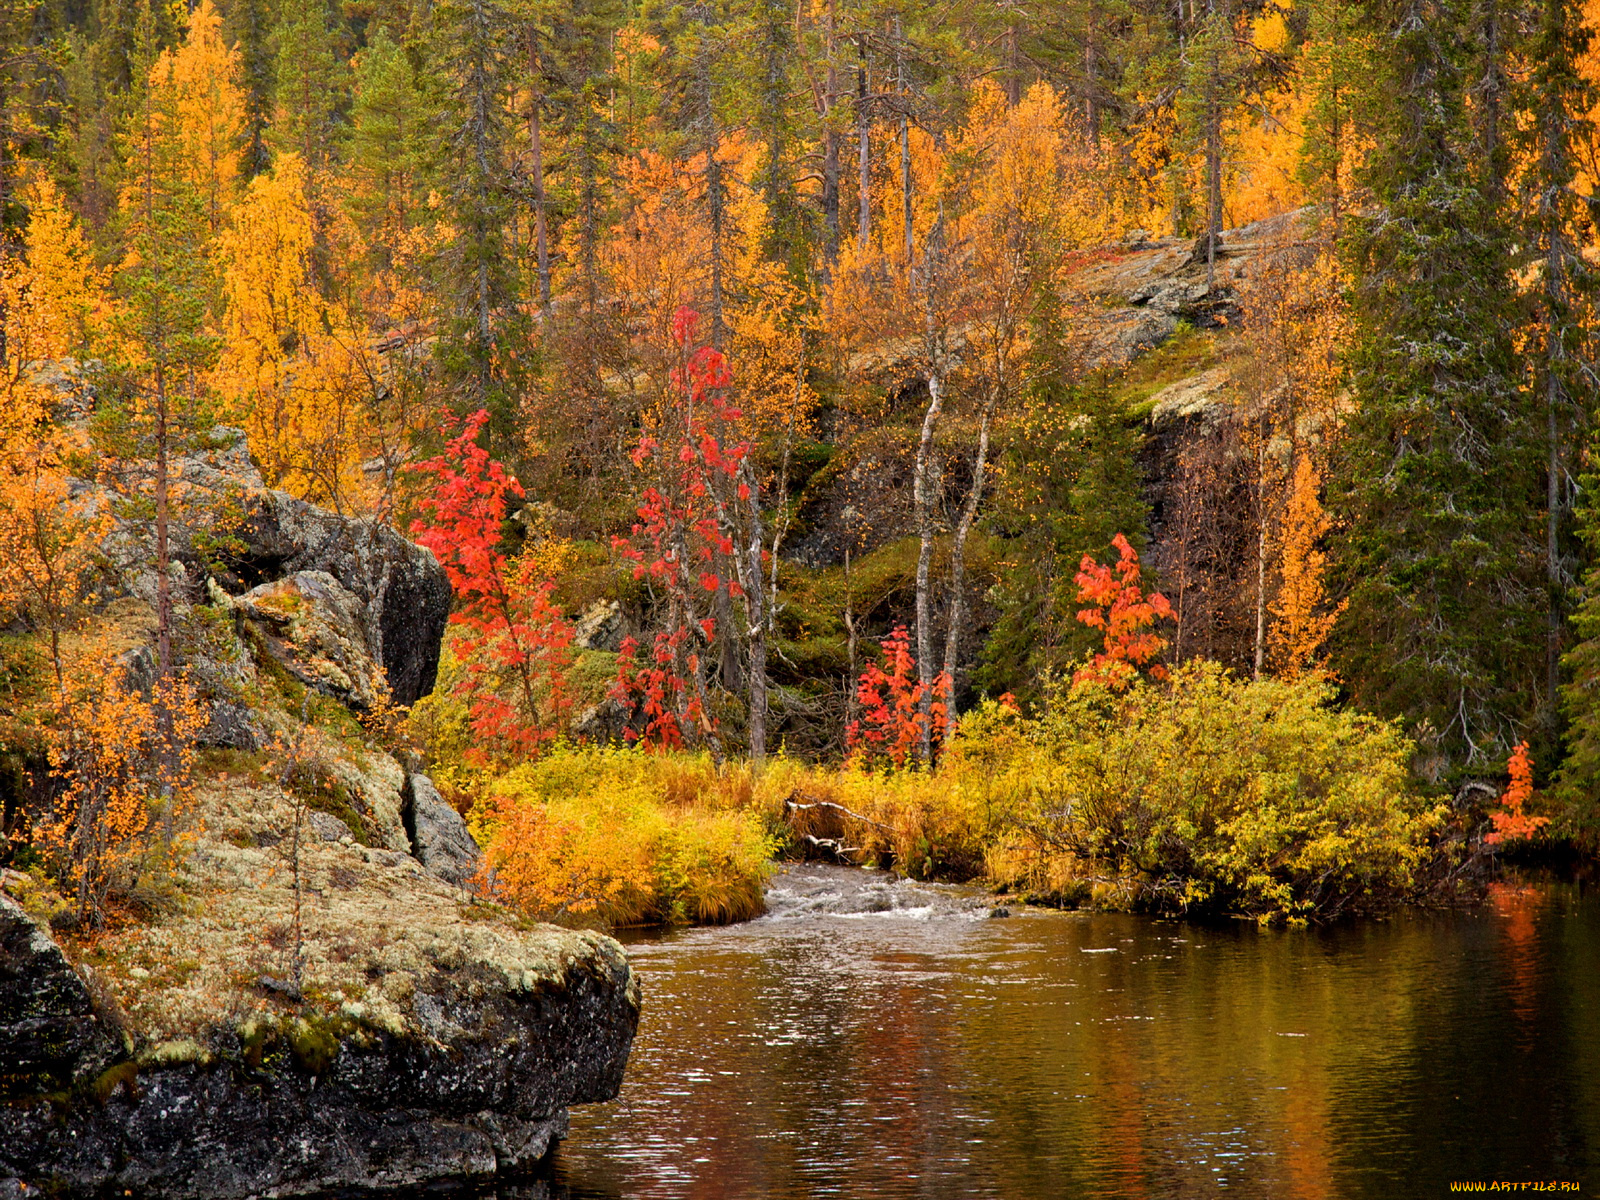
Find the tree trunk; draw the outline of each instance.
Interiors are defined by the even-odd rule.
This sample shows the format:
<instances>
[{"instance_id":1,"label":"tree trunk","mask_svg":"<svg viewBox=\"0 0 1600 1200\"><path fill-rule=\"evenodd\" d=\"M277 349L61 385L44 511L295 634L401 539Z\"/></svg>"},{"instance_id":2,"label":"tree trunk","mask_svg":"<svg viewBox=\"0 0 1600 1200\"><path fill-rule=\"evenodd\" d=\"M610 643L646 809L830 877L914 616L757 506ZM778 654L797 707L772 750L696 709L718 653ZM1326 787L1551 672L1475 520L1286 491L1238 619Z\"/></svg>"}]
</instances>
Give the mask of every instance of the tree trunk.
<instances>
[{"instance_id":1,"label":"tree trunk","mask_svg":"<svg viewBox=\"0 0 1600 1200\"><path fill-rule=\"evenodd\" d=\"M896 16L894 24L897 84L901 107L900 119L901 177L903 196L903 217L906 270L909 278L914 262L914 244L912 166L910 142L910 125L908 108L909 92L903 54L901 20Z\"/></svg>"},{"instance_id":2,"label":"tree trunk","mask_svg":"<svg viewBox=\"0 0 1600 1200\"><path fill-rule=\"evenodd\" d=\"M705 177L706 181L708 214L711 229L710 272L711 343L718 350L724 349L726 339L723 278L725 202L720 162L718 158L718 140L710 69L709 48L703 44L700 51L699 78L703 148L706 158ZM708 28L703 35L710 37Z\"/></svg>"},{"instance_id":3,"label":"tree trunk","mask_svg":"<svg viewBox=\"0 0 1600 1200\"><path fill-rule=\"evenodd\" d=\"M592 320L598 305L599 287L598 245L600 236L598 163L594 148L594 120L586 105L582 122L579 152L582 179L581 222L582 256L586 315Z\"/></svg>"},{"instance_id":4,"label":"tree trunk","mask_svg":"<svg viewBox=\"0 0 1600 1200\"><path fill-rule=\"evenodd\" d=\"M831 269L837 261L840 243L840 134L834 123L834 111L838 98L839 80L836 56L836 23L835 0L829 0L826 15L826 50L827 60L823 108L823 117L825 124L823 166L823 205L827 240L825 250L827 266Z\"/></svg>"},{"instance_id":5,"label":"tree trunk","mask_svg":"<svg viewBox=\"0 0 1600 1200\"><path fill-rule=\"evenodd\" d=\"M1504 88L1501 70L1501 36L1497 0L1487 0L1485 11L1485 73L1481 84L1483 117L1483 160L1486 172L1487 194L1498 199L1503 185L1499 127L1503 92Z\"/></svg>"},{"instance_id":6,"label":"tree trunk","mask_svg":"<svg viewBox=\"0 0 1600 1200\"><path fill-rule=\"evenodd\" d=\"M843 621L847 635L848 676L845 697L845 723L847 730L855 718L857 681L859 677L857 664L858 646L858 631L853 608L853 580L851 570L851 554L847 545L844 556L844 574L846 593Z\"/></svg>"},{"instance_id":7,"label":"tree trunk","mask_svg":"<svg viewBox=\"0 0 1600 1200\"><path fill-rule=\"evenodd\" d=\"M1090 3L1087 12L1084 58L1085 100L1085 117L1091 145L1098 149L1100 142L1099 55L1098 33L1099 29L1099 9L1097 4Z\"/></svg>"},{"instance_id":8,"label":"tree trunk","mask_svg":"<svg viewBox=\"0 0 1600 1200\"><path fill-rule=\"evenodd\" d=\"M972 486L952 538L950 577L950 598L943 673L949 680L950 694L947 700L953 706L956 690L960 641L965 624L964 548L980 507L986 474L991 419L998 397L998 389L994 389L981 414L978 451L974 463Z\"/></svg>"},{"instance_id":9,"label":"tree trunk","mask_svg":"<svg viewBox=\"0 0 1600 1200\"><path fill-rule=\"evenodd\" d=\"M870 134L867 68L864 48L857 72L856 110L858 154L858 247L863 253L867 250L870 240L871 216L870 163Z\"/></svg>"},{"instance_id":10,"label":"tree trunk","mask_svg":"<svg viewBox=\"0 0 1600 1200\"><path fill-rule=\"evenodd\" d=\"M172 605L170 575L168 474L169 440L168 394L165 367L158 362L155 369L155 468L154 493L156 549L156 605L158 673L163 680L171 675L173 667L172 638Z\"/></svg>"},{"instance_id":11,"label":"tree trunk","mask_svg":"<svg viewBox=\"0 0 1600 1200\"><path fill-rule=\"evenodd\" d=\"M1268 547L1268 520L1266 496L1265 449L1258 452L1257 483L1258 532L1256 549L1255 626L1253 664L1253 679L1259 681L1264 673L1266 638L1266 590Z\"/></svg>"},{"instance_id":12,"label":"tree trunk","mask_svg":"<svg viewBox=\"0 0 1600 1200\"><path fill-rule=\"evenodd\" d=\"M1221 211L1222 205L1220 171L1221 149L1221 78L1220 52L1213 39L1212 59L1206 113L1206 133L1205 162L1207 185L1206 245L1207 289L1215 285L1215 261L1217 242L1221 227Z\"/></svg>"},{"instance_id":13,"label":"tree trunk","mask_svg":"<svg viewBox=\"0 0 1600 1200\"><path fill-rule=\"evenodd\" d=\"M1553 360L1547 366L1546 406L1547 412L1548 456L1546 543L1548 592L1547 667L1548 703L1553 725L1557 709L1563 620L1562 603L1563 584L1559 547L1561 447L1559 436L1558 410L1561 400L1561 388ZM1553 341L1560 333L1552 328L1546 332Z\"/></svg>"},{"instance_id":14,"label":"tree trunk","mask_svg":"<svg viewBox=\"0 0 1600 1200\"><path fill-rule=\"evenodd\" d=\"M529 63L530 102L528 123L532 162L535 220L536 253L541 316L548 322L551 309L551 282L547 235L547 205L544 172L541 114L544 99L542 71L537 48L537 32L531 27L527 31Z\"/></svg>"},{"instance_id":15,"label":"tree trunk","mask_svg":"<svg viewBox=\"0 0 1600 1200\"><path fill-rule=\"evenodd\" d=\"M747 622L748 724L751 760L758 765L765 761L768 710L767 641L769 620L764 601L762 566L764 531L755 476L747 460L741 464L740 477L746 491L746 542L739 565L740 582L744 595Z\"/></svg>"},{"instance_id":16,"label":"tree trunk","mask_svg":"<svg viewBox=\"0 0 1600 1200\"><path fill-rule=\"evenodd\" d=\"M1018 27L1014 20L1007 27L1005 36L1007 67L1007 75L1005 89L1008 105L1014 108L1020 104L1022 92L1021 84L1020 39Z\"/></svg>"},{"instance_id":17,"label":"tree trunk","mask_svg":"<svg viewBox=\"0 0 1600 1200\"><path fill-rule=\"evenodd\" d=\"M915 461L913 495L919 543L915 591L918 678L922 689L919 711L923 718L917 752L924 763L931 761L931 715L934 651L931 608L930 579L936 529L937 488L934 476L934 438L942 411L943 395L942 364L936 360L930 362L927 379L929 402L921 429Z\"/></svg>"}]
</instances>

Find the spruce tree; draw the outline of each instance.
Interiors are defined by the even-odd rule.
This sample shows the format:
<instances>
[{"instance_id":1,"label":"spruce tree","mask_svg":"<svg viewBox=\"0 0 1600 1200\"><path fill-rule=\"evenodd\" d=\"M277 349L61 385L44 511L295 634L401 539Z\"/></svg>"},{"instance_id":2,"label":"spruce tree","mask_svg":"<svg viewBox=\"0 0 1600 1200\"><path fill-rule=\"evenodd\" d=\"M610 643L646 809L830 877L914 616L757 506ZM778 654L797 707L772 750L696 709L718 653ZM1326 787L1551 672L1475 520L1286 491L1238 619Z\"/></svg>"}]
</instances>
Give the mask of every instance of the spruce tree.
<instances>
[{"instance_id":1,"label":"spruce tree","mask_svg":"<svg viewBox=\"0 0 1600 1200\"><path fill-rule=\"evenodd\" d=\"M448 0L435 8L433 49L438 80L444 91L439 100L437 161L453 235L440 256L438 284L445 320L438 359L462 413L485 407L492 413L492 434L510 435L514 393L510 378L520 369L512 350L527 340L515 285L514 258L508 235L512 205L507 183L507 97L515 61L515 27L508 11L494 0Z\"/></svg>"},{"instance_id":2,"label":"spruce tree","mask_svg":"<svg viewBox=\"0 0 1600 1200\"><path fill-rule=\"evenodd\" d=\"M1573 476L1579 465L1575 447L1592 424L1596 374L1595 301L1600 292L1600 275L1583 252L1585 240L1600 224L1600 202L1578 186L1580 148L1592 144L1595 132L1591 119L1600 91L1581 67L1592 52L1593 31L1587 28L1579 0L1542 0L1528 56L1532 66L1525 88L1527 120L1520 122L1524 209L1537 259L1538 282L1531 290L1534 307L1527 340L1535 397L1545 410L1546 496L1547 669L1553 687L1562 664L1571 676L1560 690L1561 710L1568 723L1563 781L1571 797L1581 800L1580 824L1592 824L1600 769L1600 556L1600 509L1594 501L1600 478L1594 471L1600 450L1592 436L1585 456L1591 472L1583 478L1582 493L1588 498L1578 516L1578 532L1591 560L1571 622L1577 640L1558 665L1578 561L1572 527Z\"/></svg>"},{"instance_id":3,"label":"spruce tree","mask_svg":"<svg viewBox=\"0 0 1600 1200\"><path fill-rule=\"evenodd\" d=\"M326 0L281 0L276 29L275 101L270 140L276 149L296 151L311 173L315 192L317 178L335 157L338 115L345 102L348 72L336 57Z\"/></svg>"},{"instance_id":4,"label":"spruce tree","mask_svg":"<svg viewBox=\"0 0 1600 1200\"><path fill-rule=\"evenodd\" d=\"M375 273L392 269L395 249L420 216L427 162L427 115L407 52L379 28L362 51L357 62L348 163L351 185L345 190L344 203L361 232L369 253L368 269Z\"/></svg>"},{"instance_id":5,"label":"spruce tree","mask_svg":"<svg viewBox=\"0 0 1600 1200\"><path fill-rule=\"evenodd\" d=\"M1529 536L1538 504L1527 398L1518 375L1511 335L1517 303L1501 216L1483 174L1467 108L1468 68L1475 55L1469 24L1458 0L1404 0L1371 9L1392 55L1394 95L1366 178L1377 206L1353 222L1349 242L1356 332L1350 362L1354 408L1336 450L1329 497L1339 525L1335 568L1349 602L1336 634L1336 664L1359 707L1410 721L1443 770L1498 767L1536 709L1542 676L1541 589L1529 570L1539 555Z\"/></svg>"},{"instance_id":6,"label":"spruce tree","mask_svg":"<svg viewBox=\"0 0 1600 1200\"><path fill-rule=\"evenodd\" d=\"M244 171L248 179L268 168L270 157L269 134L272 125L276 79L276 57L272 51L272 14L268 0L236 0L225 7L224 18L227 37L237 48L240 56L246 99L246 121Z\"/></svg>"}]
</instances>

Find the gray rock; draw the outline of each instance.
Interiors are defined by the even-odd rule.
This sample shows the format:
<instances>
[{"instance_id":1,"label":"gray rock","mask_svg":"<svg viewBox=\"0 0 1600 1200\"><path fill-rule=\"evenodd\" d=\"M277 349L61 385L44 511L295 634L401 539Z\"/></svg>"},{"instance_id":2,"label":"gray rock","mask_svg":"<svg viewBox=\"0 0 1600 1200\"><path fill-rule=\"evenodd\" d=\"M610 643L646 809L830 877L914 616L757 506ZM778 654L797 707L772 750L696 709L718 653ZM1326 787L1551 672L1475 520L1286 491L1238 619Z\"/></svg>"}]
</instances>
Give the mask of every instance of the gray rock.
<instances>
[{"instance_id":1,"label":"gray rock","mask_svg":"<svg viewBox=\"0 0 1600 1200\"><path fill-rule=\"evenodd\" d=\"M301 571L254 588L233 602L244 629L258 647L302 682L358 711L368 711L380 703L386 688L384 675L370 653L359 600L332 576L322 571Z\"/></svg>"},{"instance_id":2,"label":"gray rock","mask_svg":"<svg viewBox=\"0 0 1600 1200\"><path fill-rule=\"evenodd\" d=\"M538 970L511 975L484 962L434 970L419 987L413 1001L418 1028L399 1032L283 1017L219 1032L205 1047L192 1044L144 1053L98 1090L51 1103L36 1091L34 1079L56 1080L106 1061L110 1041L98 1034L81 987L63 986L71 971L47 937L13 906L3 910L8 952L19 929L24 953L7 955L2 1018L8 1075L43 1065L0 1110L0 1178L13 1196L134 1194L159 1200L226 1199L404 1188L521 1170L537 1162L566 1131L568 1105L612 1099L618 1091L638 1017L638 990L619 946L596 937ZM38 1029L55 1030L71 1042L44 1054ZM11 1016L24 1010L36 1023L23 1029ZM13 1068L12 1045L25 1050ZM29 998L19 1011L12 997Z\"/></svg>"},{"instance_id":3,"label":"gray rock","mask_svg":"<svg viewBox=\"0 0 1600 1200\"><path fill-rule=\"evenodd\" d=\"M414 774L410 776L404 814L406 827L411 839L415 857L429 872L459 887L468 887L482 864L481 851L461 815L443 799L427 774Z\"/></svg>"},{"instance_id":4,"label":"gray rock","mask_svg":"<svg viewBox=\"0 0 1600 1200\"><path fill-rule=\"evenodd\" d=\"M171 530L173 594L181 604L206 601L208 576L217 578L226 592L235 594L303 572L325 572L351 594L370 657L384 669L393 701L406 706L431 691L436 677L440 643L453 599L448 577L433 555L380 520L339 515L267 487L250 459L243 431L221 425L210 432L207 446L175 460L173 492L177 517ZM100 546L117 591L149 601L154 597L153 532L148 521L120 515ZM102 485L78 481L73 492L88 512L117 511L111 492ZM148 464L133 464L129 475L148 474ZM127 490L139 490L140 485L130 480Z\"/></svg>"},{"instance_id":5,"label":"gray rock","mask_svg":"<svg viewBox=\"0 0 1600 1200\"><path fill-rule=\"evenodd\" d=\"M629 714L627 707L615 698L609 698L586 708L570 723L571 734L578 740L596 743L618 741L625 735Z\"/></svg>"},{"instance_id":6,"label":"gray rock","mask_svg":"<svg viewBox=\"0 0 1600 1200\"><path fill-rule=\"evenodd\" d=\"M246 705L231 701L213 699L206 727L197 739L203 746L235 749L250 752L260 750L268 741L268 731L259 714Z\"/></svg>"},{"instance_id":7,"label":"gray rock","mask_svg":"<svg viewBox=\"0 0 1600 1200\"><path fill-rule=\"evenodd\" d=\"M351 836L351 832L344 822L329 814L313 810L306 815L311 834L323 841L336 843Z\"/></svg>"},{"instance_id":8,"label":"gray rock","mask_svg":"<svg viewBox=\"0 0 1600 1200\"><path fill-rule=\"evenodd\" d=\"M1232 410L1229 395L1232 374L1227 367L1215 367L1170 385L1151 397L1151 424L1157 431L1181 423L1193 423L1208 430L1213 429Z\"/></svg>"},{"instance_id":9,"label":"gray rock","mask_svg":"<svg viewBox=\"0 0 1600 1200\"><path fill-rule=\"evenodd\" d=\"M73 969L46 929L8 896L0 892L0 1048L0 1100L63 1090L81 1081L94 1079L124 1056L121 1034L98 1016L87 985ZM0 1163L0 1178L21 1172Z\"/></svg>"},{"instance_id":10,"label":"gray rock","mask_svg":"<svg viewBox=\"0 0 1600 1200\"><path fill-rule=\"evenodd\" d=\"M383 666L393 700L404 707L432 690L436 677L440 644L451 607L452 591L442 567L429 551L409 541L381 522L346 518L311 506L280 492L265 492L258 498L249 527L250 554L267 566L277 561L282 574L317 570L335 577L357 600L373 658Z\"/></svg>"},{"instance_id":11,"label":"gray rock","mask_svg":"<svg viewBox=\"0 0 1600 1200\"><path fill-rule=\"evenodd\" d=\"M33 361L22 366L22 377L24 381L42 389L50 395L50 413L52 421L58 424L69 424L87 418L94 409L95 400L94 389L87 377L101 365L96 361L85 364L70 356L58 359Z\"/></svg>"},{"instance_id":12,"label":"gray rock","mask_svg":"<svg viewBox=\"0 0 1600 1200\"><path fill-rule=\"evenodd\" d=\"M573 643L578 649L610 652L614 653L620 650L623 637L623 619L620 604L614 600L600 601L590 607L575 621Z\"/></svg>"}]
</instances>

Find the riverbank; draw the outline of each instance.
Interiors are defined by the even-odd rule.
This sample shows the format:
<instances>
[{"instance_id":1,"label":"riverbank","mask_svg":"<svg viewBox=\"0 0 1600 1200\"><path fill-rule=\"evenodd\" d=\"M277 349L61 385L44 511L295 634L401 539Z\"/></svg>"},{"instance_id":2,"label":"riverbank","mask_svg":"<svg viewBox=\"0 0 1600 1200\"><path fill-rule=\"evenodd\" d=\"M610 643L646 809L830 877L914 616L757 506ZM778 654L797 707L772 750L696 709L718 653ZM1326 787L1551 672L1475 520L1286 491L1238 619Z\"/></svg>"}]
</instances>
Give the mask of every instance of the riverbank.
<instances>
[{"instance_id":1,"label":"riverbank","mask_svg":"<svg viewBox=\"0 0 1600 1200\"><path fill-rule=\"evenodd\" d=\"M1488 803L1464 807L1417 785L1409 768L1415 748L1393 725L1334 707L1332 689L1320 680L1244 682L1208 663L1177 667L1169 681L1063 688L1031 716L992 702L965 716L932 770L865 760L831 768L776 757L757 769L747 762L717 765L708 754L561 747L503 777L485 778L472 820L492 866L534 910L624 924L717 922L755 915L771 856L814 857L889 868L912 878L969 881L1052 904L1200 916L1232 915L1264 921L1327 921L1347 914L1382 913L1410 900L1449 901L1480 892L1487 865Z\"/></svg>"}]
</instances>

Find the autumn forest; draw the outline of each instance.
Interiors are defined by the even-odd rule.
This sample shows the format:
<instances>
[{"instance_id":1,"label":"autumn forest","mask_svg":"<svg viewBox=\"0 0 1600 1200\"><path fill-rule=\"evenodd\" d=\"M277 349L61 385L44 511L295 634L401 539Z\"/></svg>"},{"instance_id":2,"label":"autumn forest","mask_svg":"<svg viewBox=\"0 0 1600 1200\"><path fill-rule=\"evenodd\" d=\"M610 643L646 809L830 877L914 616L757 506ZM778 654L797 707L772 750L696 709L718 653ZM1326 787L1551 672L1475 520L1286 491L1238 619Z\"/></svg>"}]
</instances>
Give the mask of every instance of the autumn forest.
<instances>
[{"instance_id":1,"label":"autumn forest","mask_svg":"<svg viewBox=\"0 0 1600 1200\"><path fill-rule=\"evenodd\" d=\"M486 849L485 889L535 915L616 923L725 920L757 911L773 857L801 853L1008 888L1053 902L1310 920L1474 889L1504 860L1600 850L1600 400L1594 307L1600 295L1600 9L1590 0L941 0L696 0L0 0L0 861L58 888L80 923L155 912L197 806L223 780L277 788L368 837L373 815L306 748L319 738L420 763ZM250 487L427 547L454 591L441 653L420 686L398 683L389 617L375 682L332 635L276 667L319 600L299 584L269 637L247 601L280 564L250 539ZM235 632L261 669L228 666Z\"/></svg>"}]
</instances>

